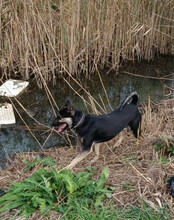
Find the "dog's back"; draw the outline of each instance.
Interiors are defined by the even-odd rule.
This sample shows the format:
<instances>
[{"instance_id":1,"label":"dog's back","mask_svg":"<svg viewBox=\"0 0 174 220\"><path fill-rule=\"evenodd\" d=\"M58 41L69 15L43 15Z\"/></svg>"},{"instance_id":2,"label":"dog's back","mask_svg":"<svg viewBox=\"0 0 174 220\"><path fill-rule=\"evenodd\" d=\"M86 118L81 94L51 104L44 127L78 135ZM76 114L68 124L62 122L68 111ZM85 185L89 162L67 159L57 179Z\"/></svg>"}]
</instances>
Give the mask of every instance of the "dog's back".
<instances>
[{"instance_id":1,"label":"dog's back","mask_svg":"<svg viewBox=\"0 0 174 220\"><path fill-rule=\"evenodd\" d=\"M138 138L141 133L141 114L138 109L137 105L138 101L138 96L136 92L135 92L131 94L121 103L120 107L119 107L110 113L101 115L88 115L84 124L84 127L80 129L82 132L82 129L85 134L92 134L93 138L95 142L104 142L109 140L116 136L116 135L129 125L135 137ZM131 99L131 101L128 105L128 103Z\"/></svg>"}]
</instances>

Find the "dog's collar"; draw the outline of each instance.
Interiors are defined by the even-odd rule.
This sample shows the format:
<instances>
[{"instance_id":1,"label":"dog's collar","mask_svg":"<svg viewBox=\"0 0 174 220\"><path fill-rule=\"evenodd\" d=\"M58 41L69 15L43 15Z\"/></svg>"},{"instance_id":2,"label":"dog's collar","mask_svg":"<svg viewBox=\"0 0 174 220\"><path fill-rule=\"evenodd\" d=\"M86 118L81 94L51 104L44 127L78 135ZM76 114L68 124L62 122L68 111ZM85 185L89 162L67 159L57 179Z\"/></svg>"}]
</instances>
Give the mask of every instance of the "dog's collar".
<instances>
[{"instance_id":1,"label":"dog's collar","mask_svg":"<svg viewBox=\"0 0 174 220\"><path fill-rule=\"evenodd\" d=\"M78 123L74 126L72 127L75 128L76 128L80 126L81 124L82 126L83 121L84 123L85 117L86 116L83 112L82 115L82 116Z\"/></svg>"}]
</instances>

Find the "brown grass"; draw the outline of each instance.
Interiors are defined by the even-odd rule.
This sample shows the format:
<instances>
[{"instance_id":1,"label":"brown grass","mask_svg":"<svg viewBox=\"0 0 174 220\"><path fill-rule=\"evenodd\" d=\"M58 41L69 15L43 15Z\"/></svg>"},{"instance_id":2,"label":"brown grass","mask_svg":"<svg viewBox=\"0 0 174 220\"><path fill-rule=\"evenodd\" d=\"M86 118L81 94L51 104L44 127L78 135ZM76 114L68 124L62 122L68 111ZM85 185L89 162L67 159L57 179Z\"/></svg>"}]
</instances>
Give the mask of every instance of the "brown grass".
<instances>
[{"instance_id":1,"label":"brown grass","mask_svg":"<svg viewBox=\"0 0 174 220\"><path fill-rule=\"evenodd\" d=\"M173 157L170 155L164 155L162 151L159 152L155 151L155 146L158 141L173 137L174 131L174 120L173 116L174 112L173 106L174 100L170 100L156 104L149 101L149 104L142 107L142 111L144 112L143 119L143 133L144 139L136 140L133 136L130 131L125 130L117 137L106 144L102 145L99 159L94 165L97 169L96 177L100 174L102 169L106 166L108 166L110 171L110 175L107 183L116 187L113 197L115 202L115 205L123 207L129 206L130 204L137 205L144 201L156 211L159 207L163 207L167 204L170 211L171 220L174 218L173 205L173 201L170 195L170 192L167 186L167 178L173 175ZM1 190L9 187L11 181L20 181L24 179L40 167L37 167L29 173L25 173L26 166L21 162L25 158L31 160L40 153L37 152L33 153L25 153L17 154L11 164L6 170L1 170L0 185ZM62 147L58 148L52 148L44 152L46 156L50 155L58 162L58 168L61 168L69 164L69 163L76 155L78 150L66 147ZM76 172L84 170L86 165L87 167L90 163L95 154L91 154L74 168L74 172ZM116 144L122 134L123 139L120 145ZM162 157L166 156L167 160L163 164ZM34 216L29 219L35 219Z\"/></svg>"},{"instance_id":2,"label":"brown grass","mask_svg":"<svg viewBox=\"0 0 174 220\"><path fill-rule=\"evenodd\" d=\"M83 72L85 76L97 70L96 67L101 69L107 67L115 69L119 67L121 60L150 59L154 58L155 53L158 52L163 54L174 53L174 25L173 27L174 16L173 9L174 5L174 1L152 0L129 1L113 0L92 0L88 1L84 0L80 1L74 0L57 1L53 0L46 1L36 0L19 1L13 0L0 0L0 65L3 76L9 78L11 75L16 76L21 75L27 80L32 74L38 82L43 76L46 81L56 81L56 76L60 76L68 71L71 75Z\"/></svg>"}]
</instances>

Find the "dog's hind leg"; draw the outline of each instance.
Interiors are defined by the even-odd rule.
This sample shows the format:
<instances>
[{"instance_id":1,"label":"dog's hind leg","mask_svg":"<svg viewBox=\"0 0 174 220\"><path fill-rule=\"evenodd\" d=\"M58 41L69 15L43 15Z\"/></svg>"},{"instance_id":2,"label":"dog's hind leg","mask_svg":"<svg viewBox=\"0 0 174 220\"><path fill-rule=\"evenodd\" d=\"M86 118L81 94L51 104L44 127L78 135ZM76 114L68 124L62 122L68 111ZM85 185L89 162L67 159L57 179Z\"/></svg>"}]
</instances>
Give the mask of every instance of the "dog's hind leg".
<instances>
[{"instance_id":1,"label":"dog's hind leg","mask_svg":"<svg viewBox=\"0 0 174 220\"><path fill-rule=\"evenodd\" d=\"M119 138L115 144L114 143L113 149L116 147L120 146L121 143L123 139L123 136L122 131L119 137Z\"/></svg>"},{"instance_id":2,"label":"dog's hind leg","mask_svg":"<svg viewBox=\"0 0 174 220\"><path fill-rule=\"evenodd\" d=\"M99 152L100 154L99 150L100 144L99 143L95 143L94 146L96 156L94 158L91 162L90 164L94 163L98 160L99 156Z\"/></svg>"},{"instance_id":3,"label":"dog's hind leg","mask_svg":"<svg viewBox=\"0 0 174 220\"><path fill-rule=\"evenodd\" d=\"M76 150L79 151L81 150L82 144L82 140L80 139L82 139L78 134L77 136L77 141Z\"/></svg>"},{"instance_id":4,"label":"dog's hind leg","mask_svg":"<svg viewBox=\"0 0 174 220\"><path fill-rule=\"evenodd\" d=\"M131 129L132 130L135 137L138 138L140 137L141 133L141 115L138 111L136 118L129 123L129 125Z\"/></svg>"}]
</instances>

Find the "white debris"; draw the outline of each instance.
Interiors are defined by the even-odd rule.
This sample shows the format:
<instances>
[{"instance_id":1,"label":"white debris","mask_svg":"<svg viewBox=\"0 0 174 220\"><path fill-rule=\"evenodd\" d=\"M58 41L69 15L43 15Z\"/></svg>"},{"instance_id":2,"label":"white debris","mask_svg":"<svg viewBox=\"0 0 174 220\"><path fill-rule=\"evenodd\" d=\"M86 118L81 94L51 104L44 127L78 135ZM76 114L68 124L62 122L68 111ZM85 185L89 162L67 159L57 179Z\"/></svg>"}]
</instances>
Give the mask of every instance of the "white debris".
<instances>
[{"instance_id":1,"label":"white debris","mask_svg":"<svg viewBox=\"0 0 174 220\"><path fill-rule=\"evenodd\" d=\"M0 104L0 125L4 125L15 124L16 122L14 113L13 109L12 104L8 103L2 103L4 104Z\"/></svg>"},{"instance_id":2,"label":"white debris","mask_svg":"<svg viewBox=\"0 0 174 220\"><path fill-rule=\"evenodd\" d=\"M15 97L21 93L29 84L30 83L26 81L16 80L8 79L10 80L8 80L0 86L0 96L13 97Z\"/></svg>"}]
</instances>

